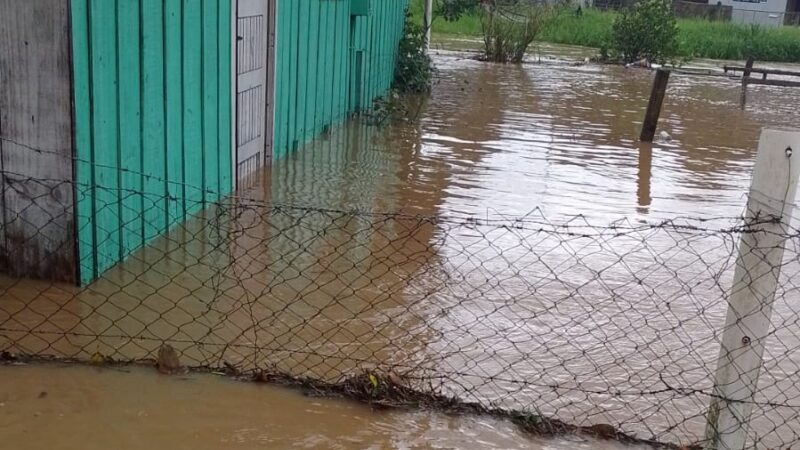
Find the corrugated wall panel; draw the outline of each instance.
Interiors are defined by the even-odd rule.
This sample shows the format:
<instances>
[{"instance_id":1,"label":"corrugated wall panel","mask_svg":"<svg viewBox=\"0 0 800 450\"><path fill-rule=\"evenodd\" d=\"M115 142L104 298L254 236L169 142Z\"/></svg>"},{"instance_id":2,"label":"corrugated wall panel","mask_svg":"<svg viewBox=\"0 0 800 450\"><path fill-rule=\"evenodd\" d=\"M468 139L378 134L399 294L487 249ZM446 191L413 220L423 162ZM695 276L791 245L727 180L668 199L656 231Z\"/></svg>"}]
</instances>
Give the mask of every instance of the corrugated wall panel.
<instances>
[{"instance_id":1,"label":"corrugated wall panel","mask_svg":"<svg viewBox=\"0 0 800 450\"><path fill-rule=\"evenodd\" d=\"M204 202L215 200L231 191L231 0L72 0L77 158L76 164L78 241L82 283L89 282L139 248L203 207Z\"/></svg>"},{"instance_id":2,"label":"corrugated wall panel","mask_svg":"<svg viewBox=\"0 0 800 450\"><path fill-rule=\"evenodd\" d=\"M371 13L367 16L351 16L351 0L278 0L277 8L276 67L275 157L280 158L305 141L314 138L327 126L344 119L349 111L356 109L355 98L359 99L359 108L371 107L375 99L385 94L391 86L398 43L403 31L404 15L409 0L371 0ZM360 74L356 73L356 51L363 51Z\"/></svg>"}]
</instances>

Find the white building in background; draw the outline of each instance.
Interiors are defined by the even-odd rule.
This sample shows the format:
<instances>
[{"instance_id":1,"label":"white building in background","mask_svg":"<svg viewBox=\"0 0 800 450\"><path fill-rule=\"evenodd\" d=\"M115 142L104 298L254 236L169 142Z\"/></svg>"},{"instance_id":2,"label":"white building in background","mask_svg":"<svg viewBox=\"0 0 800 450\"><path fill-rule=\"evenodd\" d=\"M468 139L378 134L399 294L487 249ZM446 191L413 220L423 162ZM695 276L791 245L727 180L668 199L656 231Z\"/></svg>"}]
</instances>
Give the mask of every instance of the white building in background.
<instances>
[{"instance_id":1,"label":"white building in background","mask_svg":"<svg viewBox=\"0 0 800 450\"><path fill-rule=\"evenodd\" d=\"M723 5L731 6L733 8L732 17L732 21L736 23L753 24L768 26L778 26L786 24L798 24L799 15L798 14L798 0L718 0ZM709 3L714 4L716 0L709 0Z\"/></svg>"}]
</instances>

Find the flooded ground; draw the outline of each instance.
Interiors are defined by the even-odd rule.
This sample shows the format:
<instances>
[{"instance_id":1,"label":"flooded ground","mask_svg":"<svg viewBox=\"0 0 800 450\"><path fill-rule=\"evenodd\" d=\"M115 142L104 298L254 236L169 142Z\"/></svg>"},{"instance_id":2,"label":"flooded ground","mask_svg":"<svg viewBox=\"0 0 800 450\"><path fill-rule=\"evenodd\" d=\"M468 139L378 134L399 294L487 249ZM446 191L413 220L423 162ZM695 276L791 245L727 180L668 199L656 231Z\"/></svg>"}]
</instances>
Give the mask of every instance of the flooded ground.
<instances>
[{"instance_id":1,"label":"flooded ground","mask_svg":"<svg viewBox=\"0 0 800 450\"><path fill-rule=\"evenodd\" d=\"M204 367L234 366L245 372L265 369L332 382L375 367L395 369L409 386L491 406L532 412L577 425L610 424L635 436L686 445L702 439L710 391L738 234L712 230L732 225L743 211L760 128L794 124L799 90L753 86L746 111L738 109L740 83L723 77L672 75L659 129L670 135L651 145L637 142L652 77L650 71L580 63L583 49L569 49L570 58L517 66L479 63L463 53L441 51L435 58L439 71L431 98L411 108L413 120L376 127L355 119L276 163L231 207L220 205L138 254L84 290L0 278L0 344L16 352L88 358L96 353L118 360L150 358L164 341L178 348L185 364ZM791 281L797 264L784 266L785 279L775 307L777 332L771 336L751 440L771 444L792 444L800 414L798 381L798 290ZM657 224L682 216L700 232Z\"/></svg>"},{"instance_id":2,"label":"flooded ground","mask_svg":"<svg viewBox=\"0 0 800 450\"><path fill-rule=\"evenodd\" d=\"M400 411L374 410L362 404L304 396L295 390L237 382L212 376L165 377L145 369L102 369L48 365L18 367L0 366L0 448L17 450L64 449L188 450L259 449L401 450L406 449L533 449L550 450L587 449L610 450L643 448L575 436L559 439L542 439L521 434L512 424L484 417L455 417L423 411Z\"/></svg>"},{"instance_id":3,"label":"flooded ground","mask_svg":"<svg viewBox=\"0 0 800 450\"><path fill-rule=\"evenodd\" d=\"M571 62L499 66L471 60L468 54L440 51L436 61L440 73L433 95L421 111L419 124L380 131L346 129L339 132L350 139L345 146L318 141L274 166L269 195L275 201L332 206L362 206L383 211L403 211L408 213L483 216L497 214L516 218L538 207L551 219L583 215L608 222L622 217L671 218L678 214L699 217L731 217L742 213L757 141L763 126L790 126L796 123L795 103L800 97L800 89L751 86L747 110L739 110L740 83L726 78L672 74L659 128L671 135L668 142L662 139L653 144L641 144L638 137L652 82L651 71L593 64L575 65ZM580 54L588 50L578 48L567 55ZM695 65L706 68L710 62L699 61Z\"/></svg>"}]
</instances>

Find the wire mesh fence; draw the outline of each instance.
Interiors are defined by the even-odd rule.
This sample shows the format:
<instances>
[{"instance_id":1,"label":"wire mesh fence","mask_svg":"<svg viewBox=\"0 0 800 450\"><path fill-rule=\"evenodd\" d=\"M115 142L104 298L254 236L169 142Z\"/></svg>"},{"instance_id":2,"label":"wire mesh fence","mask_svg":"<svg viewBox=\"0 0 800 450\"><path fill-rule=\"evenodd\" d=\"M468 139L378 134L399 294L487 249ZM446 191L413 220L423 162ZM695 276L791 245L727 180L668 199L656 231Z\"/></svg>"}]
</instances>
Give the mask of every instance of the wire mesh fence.
<instances>
[{"instance_id":1,"label":"wire mesh fence","mask_svg":"<svg viewBox=\"0 0 800 450\"><path fill-rule=\"evenodd\" d=\"M776 218L682 218L656 223L626 221L597 225L580 216L553 223L538 211L523 217L428 217L271 204L257 199L234 197L196 205L198 212L139 249L85 287L34 279L13 270L22 247L3 241L0 283L0 348L5 358L40 357L100 363L156 361L167 344L176 351L183 366L257 379L302 383L384 404L417 404L506 415L535 431L582 430L617 438L688 447L705 445L708 406L719 397L714 385L740 238L764 234L764 224L781 223L778 239L786 246L784 259L769 273L780 276L768 334L751 338L765 345L764 360L747 425L749 443L758 448L789 448L800 444L800 306L797 282L800 269L800 230ZM6 188L29 194L25 217L52 214L52 206L43 204L53 190L63 189L66 182L18 178ZM126 198L147 194L100 187L71 186L78 197L90 189L96 199L115 199L107 208L119 214ZM95 241L95 252L115 249L114 259L124 253L124 235L143 231L124 224ZM168 198L148 202L151 208L168 208ZM763 303L749 313L769 316ZM20 222L21 217L5 217L4 227Z\"/></svg>"}]
</instances>

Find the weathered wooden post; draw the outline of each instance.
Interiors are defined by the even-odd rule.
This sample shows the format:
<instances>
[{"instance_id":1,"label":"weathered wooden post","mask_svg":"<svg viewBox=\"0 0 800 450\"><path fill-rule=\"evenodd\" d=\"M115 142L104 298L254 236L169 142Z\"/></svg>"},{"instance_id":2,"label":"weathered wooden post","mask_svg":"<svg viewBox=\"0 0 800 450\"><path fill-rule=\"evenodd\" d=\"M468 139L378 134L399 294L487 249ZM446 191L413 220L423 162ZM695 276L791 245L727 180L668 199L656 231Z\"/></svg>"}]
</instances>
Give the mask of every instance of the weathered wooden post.
<instances>
[{"instance_id":1,"label":"weathered wooden post","mask_svg":"<svg viewBox=\"0 0 800 450\"><path fill-rule=\"evenodd\" d=\"M743 73L742 80L742 86L740 98L740 108L744 109L746 105L746 94L749 78L751 74L751 70L754 64L754 59L752 56L747 59Z\"/></svg>"},{"instance_id":2,"label":"weathered wooden post","mask_svg":"<svg viewBox=\"0 0 800 450\"><path fill-rule=\"evenodd\" d=\"M426 53L430 50L431 36L432 23L433 17L433 0L425 0L424 5L424 19L425 43L425 49Z\"/></svg>"},{"instance_id":3,"label":"weathered wooden post","mask_svg":"<svg viewBox=\"0 0 800 450\"><path fill-rule=\"evenodd\" d=\"M791 215L800 171L800 161L792 158L793 149L800 149L800 130L764 130L761 135L745 218L754 227L741 235L725 325L722 331L721 346L712 399L707 418L706 448L720 450L742 450L746 444L747 430L753 406L752 401L757 388L763 353L771 322L772 308L779 279L786 237L785 227Z\"/></svg>"},{"instance_id":4,"label":"weathered wooden post","mask_svg":"<svg viewBox=\"0 0 800 450\"><path fill-rule=\"evenodd\" d=\"M647 142L652 142L654 137L664 98L670 74L670 70L658 69L654 81L649 101L640 136L640 141Z\"/></svg>"},{"instance_id":5,"label":"weathered wooden post","mask_svg":"<svg viewBox=\"0 0 800 450\"><path fill-rule=\"evenodd\" d=\"M749 77L743 77L742 80L741 92L740 97L740 107L743 111L744 110L746 106L747 86L749 81Z\"/></svg>"},{"instance_id":6,"label":"weathered wooden post","mask_svg":"<svg viewBox=\"0 0 800 450\"><path fill-rule=\"evenodd\" d=\"M753 68L754 64L754 59L751 55L746 61L745 68L743 74L744 77L749 77L751 74L751 69Z\"/></svg>"}]
</instances>

